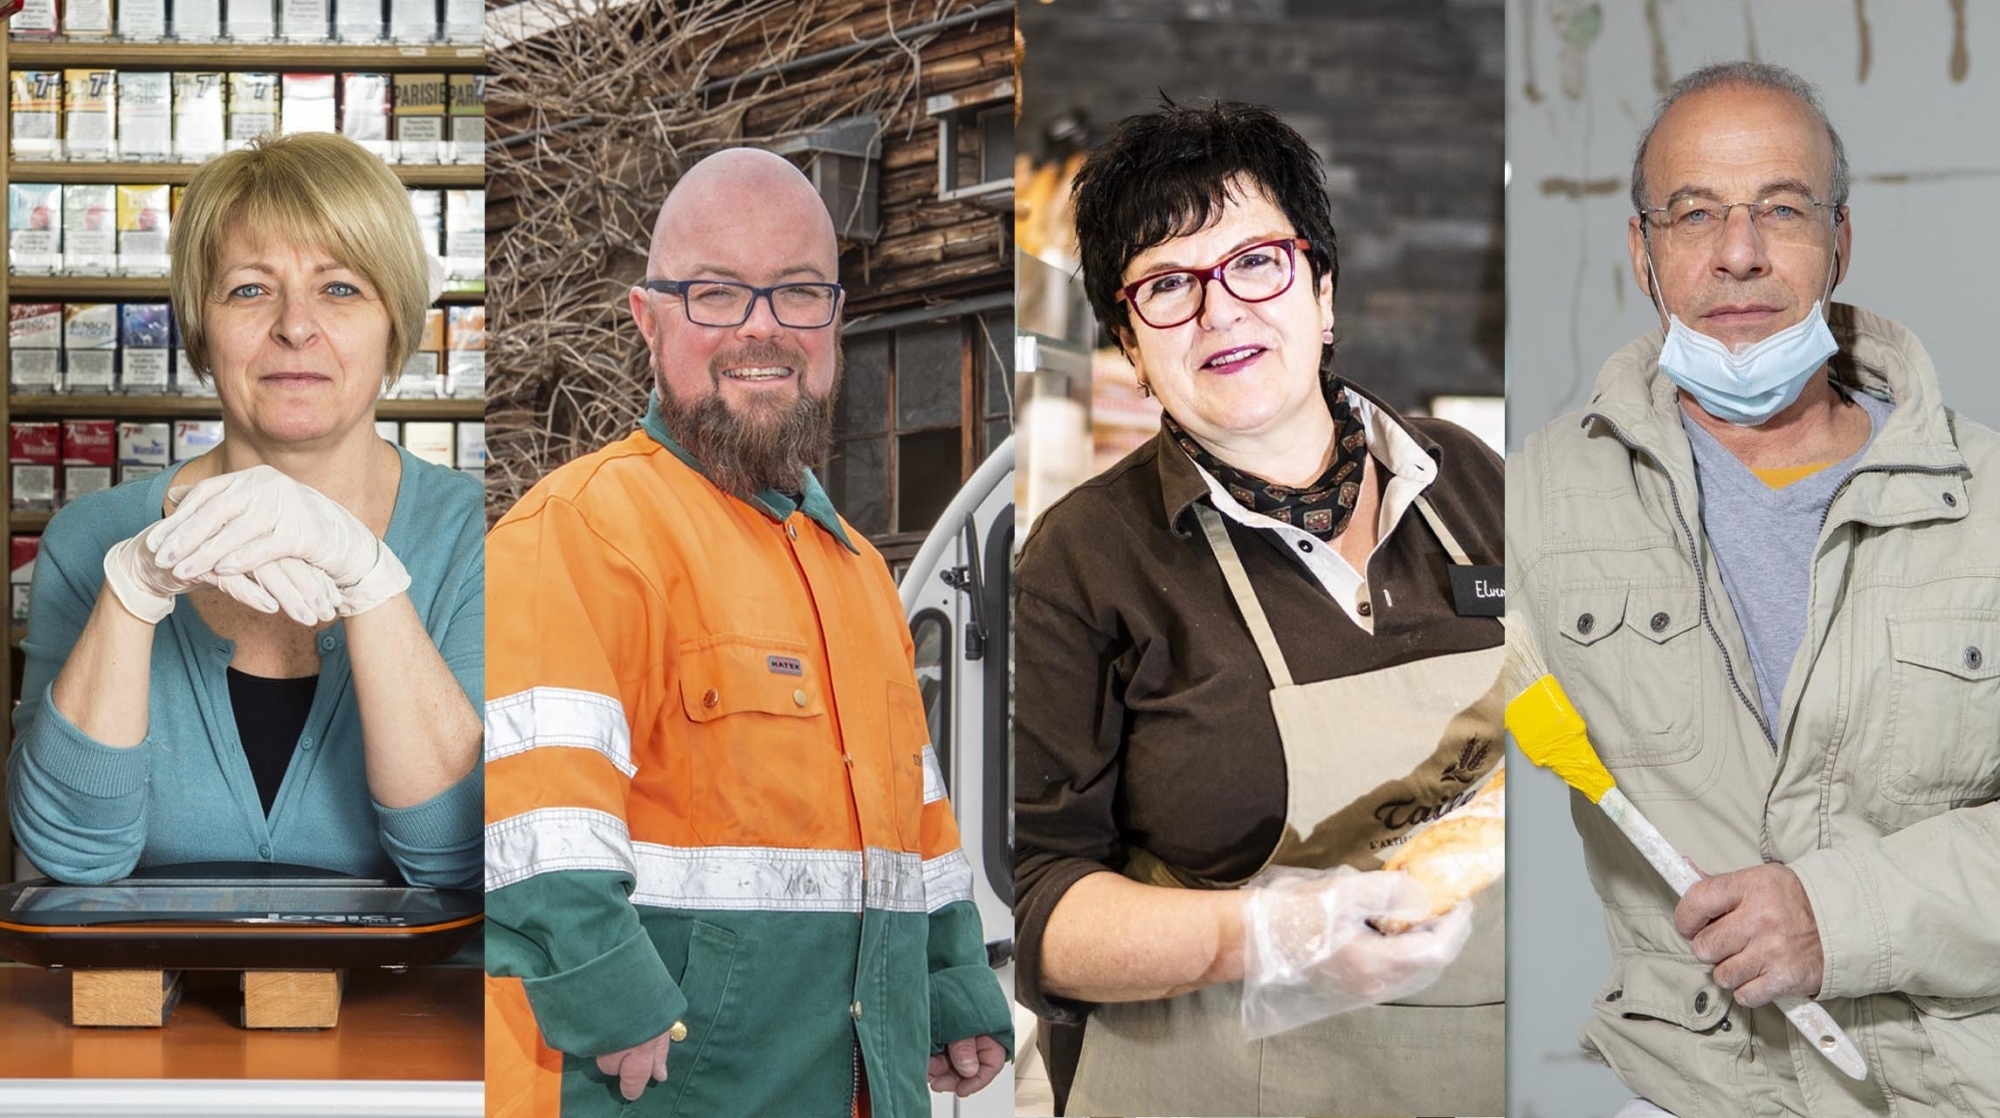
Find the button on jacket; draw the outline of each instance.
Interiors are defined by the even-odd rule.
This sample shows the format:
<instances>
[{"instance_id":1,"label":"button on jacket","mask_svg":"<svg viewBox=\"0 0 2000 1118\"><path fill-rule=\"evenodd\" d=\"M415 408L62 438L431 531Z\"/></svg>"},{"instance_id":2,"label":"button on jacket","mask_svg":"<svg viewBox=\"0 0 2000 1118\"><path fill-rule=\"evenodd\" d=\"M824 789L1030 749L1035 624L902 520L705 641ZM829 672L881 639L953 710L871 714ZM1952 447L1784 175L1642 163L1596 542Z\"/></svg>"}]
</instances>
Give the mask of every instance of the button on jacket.
<instances>
[{"instance_id":1,"label":"button on jacket","mask_svg":"<svg viewBox=\"0 0 2000 1118\"><path fill-rule=\"evenodd\" d=\"M1784 683L1775 725L1760 716L1745 642L1700 525L1695 470L1672 384L1657 373L1658 332L1622 348L1603 368L1591 404L1535 433L1507 469L1510 612L1527 623L1625 794L1700 868L1715 873L1777 860L1794 868L1810 899L1825 953L1821 1000L1870 1059L1872 1078L1859 1084L1840 1075L1770 1008L1739 1008L1671 926L1676 897L1599 811L1573 798L1590 876L1604 903L1614 962L1582 1039L1636 1092L1676 1114L1953 1115L2000 1113L2000 697L2000 436L1945 409L1928 355L1909 331L1878 315L1836 304L1837 374L1896 406L1831 502L1811 568L1806 635Z\"/></svg>"},{"instance_id":2,"label":"button on jacket","mask_svg":"<svg viewBox=\"0 0 2000 1118\"><path fill-rule=\"evenodd\" d=\"M656 406L642 431L551 473L496 526L487 543L493 590L486 717L489 1008L487 1063L489 1114L588 1114L849 1115L864 1091L877 1118L927 1116L926 1061L948 1041L989 1033L1011 1048L1009 1009L986 960L970 879L927 730L901 605L879 554L847 530L814 480L796 500L770 491L747 503L720 493L665 433ZM669 1076L630 1110L591 1057L651 1040L680 1021L687 1032L668 1055Z\"/></svg>"}]
</instances>

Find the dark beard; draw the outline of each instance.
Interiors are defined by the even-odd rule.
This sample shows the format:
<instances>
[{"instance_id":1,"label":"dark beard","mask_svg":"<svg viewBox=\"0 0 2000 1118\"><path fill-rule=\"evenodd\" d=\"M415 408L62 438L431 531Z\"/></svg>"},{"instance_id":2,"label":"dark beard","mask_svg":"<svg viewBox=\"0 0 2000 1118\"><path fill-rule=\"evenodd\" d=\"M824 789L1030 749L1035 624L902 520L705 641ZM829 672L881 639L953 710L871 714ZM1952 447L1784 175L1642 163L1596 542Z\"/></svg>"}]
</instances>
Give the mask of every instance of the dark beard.
<instances>
[{"instance_id":1,"label":"dark beard","mask_svg":"<svg viewBox=\"0 0 2000 1118\"><path fill-rule=\"evenodd\" d=\"M801 491L806 473L827 454L834 424L834 392L819 397L803 391L804 372L800 363L800 390L794 402L774 419L769 408L760 408L747 420L730 411L716 391L691 404L684 404L656 377L661 413L670 434L699 462L705 474L720 489L743 500L767 488L793 494ZM837 355L835 387L838 383L839 359Z\"/></svg>"}]
</instances>

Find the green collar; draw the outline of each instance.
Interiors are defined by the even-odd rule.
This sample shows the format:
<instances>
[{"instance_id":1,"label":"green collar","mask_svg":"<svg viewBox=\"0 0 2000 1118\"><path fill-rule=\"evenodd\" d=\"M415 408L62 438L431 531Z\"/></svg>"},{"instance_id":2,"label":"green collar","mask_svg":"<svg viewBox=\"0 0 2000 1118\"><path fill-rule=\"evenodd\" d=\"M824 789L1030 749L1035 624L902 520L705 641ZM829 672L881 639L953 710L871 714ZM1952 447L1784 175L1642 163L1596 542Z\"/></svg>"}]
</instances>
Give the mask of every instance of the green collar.
<instances>
[{"instance_id":1,"label":"green collar","mask_svg":"<svg viewBox=\"0 0 2000 1118\"><path fill-rule=\"evenodd\" d=\"M784 522L794 511L800 511L857 556L859 551L848 537L831 501L812 472L808 469L803 475L802 496L797 500L773 488L766 488L747 498L746 503L775 522ZM649 398L649 405L641 425L645 432L689 467L707 477L705 468L667 432L656 391Z\"/></svg>"}]
</instances>

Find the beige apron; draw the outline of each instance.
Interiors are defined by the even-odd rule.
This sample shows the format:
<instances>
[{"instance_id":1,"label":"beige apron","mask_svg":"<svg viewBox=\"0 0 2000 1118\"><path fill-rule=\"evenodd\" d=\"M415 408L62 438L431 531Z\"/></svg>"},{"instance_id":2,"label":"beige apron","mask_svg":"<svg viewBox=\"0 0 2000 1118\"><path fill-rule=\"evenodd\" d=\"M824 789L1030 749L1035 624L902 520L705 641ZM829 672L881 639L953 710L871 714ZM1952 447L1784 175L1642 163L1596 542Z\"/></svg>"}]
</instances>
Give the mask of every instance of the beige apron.
<instances>
[{"instance_id":1,"label":"beige apron","mask_svg":"<svg viewBox=\"0 0 2000 1118\"><path fill-rule=\"evenodd\" d=\"M1344 1013L1259 1042L1245 1041L1239 1015L1240 983L1221 984L1173 999L1099 1005L1091 1013L1066 1110L1071 1116L1199 1116L1496 1115L1504 1112L1504 881L1477 896L1473 932L1460 957L1433 986L1403 1001ZM1346 678L1295 685L1239 557L1216 510L1198 503L1196 513L1275 686L1270 693L1287 767L1287 824L1267 864L1319 868L1343 865L1378 870L1382 856L1416 828L1463 803L1502 760L1502 647L1440 656ZM1241 883L1197 879L1136 850L1126 874L1153 885L1219 889ZM1455 565L1470 562L1424 497L1416 505Z\"/></svg>"}]
</instances>

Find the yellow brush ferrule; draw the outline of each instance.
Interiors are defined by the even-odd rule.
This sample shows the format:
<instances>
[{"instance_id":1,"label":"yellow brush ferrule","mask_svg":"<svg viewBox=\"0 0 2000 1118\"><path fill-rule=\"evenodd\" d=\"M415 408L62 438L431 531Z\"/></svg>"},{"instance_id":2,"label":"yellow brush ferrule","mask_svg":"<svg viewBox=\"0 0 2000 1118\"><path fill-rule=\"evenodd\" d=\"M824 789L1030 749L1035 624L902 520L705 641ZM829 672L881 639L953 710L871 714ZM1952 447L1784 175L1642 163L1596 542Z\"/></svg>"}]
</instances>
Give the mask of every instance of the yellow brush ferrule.
<instances>
[{"instance_id":1,"label":"yellow brush ferrule","mask_svg":"<svg viewBox=\"0 0 2000 1118\"><path fill-rule=\"evenodd\" d=\"M1586 724L1553 676L1546 674L1506 705L1505 722L1526 757L1536 765L1550 770L1596 803L1616 784L1588 739Z\"/></svg>"}]
</instances>

